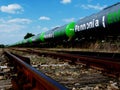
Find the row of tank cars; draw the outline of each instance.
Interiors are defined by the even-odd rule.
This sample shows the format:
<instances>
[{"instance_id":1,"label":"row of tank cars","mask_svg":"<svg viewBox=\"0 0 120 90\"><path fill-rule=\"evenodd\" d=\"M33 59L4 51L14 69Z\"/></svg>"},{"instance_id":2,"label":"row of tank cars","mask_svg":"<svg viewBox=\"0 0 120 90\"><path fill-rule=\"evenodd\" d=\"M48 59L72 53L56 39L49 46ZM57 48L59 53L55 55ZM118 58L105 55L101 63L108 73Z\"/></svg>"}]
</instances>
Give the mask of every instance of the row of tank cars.
<instances>
[{"instance_id":1,"label":"row of tank cars","mask_svg":"<svg viewBox=\"0 0 120 90\"><path fill-rule=\"evenodd\" d=\"M79 20L76 22L72 22L63 26L54 28L55 29L50 30L46 32L43 32L35 36L31 37L27 39L25 39L14 44L10 45L11 46L34 45L38 43L42 45L40 46L47 44L59 43L63 42L67 42L71 41L78 40L84 37L93 37L97 38L102 37L109 35L119 36L120 34L120 2L113 5L103 9L103 10L97 13Z\"/></svg>"}]
</instances>

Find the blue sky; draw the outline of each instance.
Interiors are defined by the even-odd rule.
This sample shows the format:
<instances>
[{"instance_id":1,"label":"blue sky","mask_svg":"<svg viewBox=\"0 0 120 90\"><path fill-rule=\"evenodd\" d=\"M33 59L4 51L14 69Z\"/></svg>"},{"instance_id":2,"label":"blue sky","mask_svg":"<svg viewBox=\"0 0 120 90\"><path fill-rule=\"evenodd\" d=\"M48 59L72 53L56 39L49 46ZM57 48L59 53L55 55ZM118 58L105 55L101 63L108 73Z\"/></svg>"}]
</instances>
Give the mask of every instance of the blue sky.
<instances>
[{"instance_id":1,"label":"blue sky","mask_svg":"<svg viewBox=\"0 0 120 90\"><path fill-rule=\"evenodd\" d=\"M108 6L116 3L120 1L118 0L0 0L0 44L12 44L18 41L23 40L23 38L26 34L27 33L40 34L38 33L44 32L53 28L57 26L60 26L68 23L72 21L76 21L86 16L88 16L94 13L96 13Z\"/></svg>"}]
</instances>

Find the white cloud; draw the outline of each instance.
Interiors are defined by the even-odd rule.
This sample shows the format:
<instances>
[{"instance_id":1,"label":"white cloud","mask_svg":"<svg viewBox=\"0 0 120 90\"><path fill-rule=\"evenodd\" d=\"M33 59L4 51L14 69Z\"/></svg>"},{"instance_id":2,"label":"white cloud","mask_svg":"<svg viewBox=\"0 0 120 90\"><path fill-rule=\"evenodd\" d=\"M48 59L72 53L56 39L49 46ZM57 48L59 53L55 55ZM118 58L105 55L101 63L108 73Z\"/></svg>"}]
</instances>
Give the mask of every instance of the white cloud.
<instances>
[{"instance_id":1,"label":"white cloud","mask_svg":"<svg viewBox=\"0 0 120 90\"><path fill-rule=\"evenodd\" d=\"M0 32L11 32L25 29L26 28L26 24L30 24L28 23L33 22L29 19L21 18L16 18L7 20L3 18L1 18L0 21Z\"/></svg>"},{"instance_id":2,"label":"white cloud","mask_svg":"<svg viewBox=\"0 0 120 90\"><path fill-rule=\"evenodd\" d=\"M32 22L30 19L20 18L17 18L9 20L6 22L11 23L15 23L24 24L28 24Z\"/></svg>"},{"instance_id":3,"label":"white cloud","mask_svg":"<svg viewBox=\"0 0 120 90\"><path fill-rule=\"evenodd\" d=\"M45 16L42 16L38 19L41 20L50 20L50 18Z\"/></svg>"},{"instance_id":4,"label":"white cloud","mask_svg":"<svg viewBox=\"0 0 120 90\"><path fill-rule=\"evenodd\" d=\"M33 22L29 19L25 18L17 18L3 17L5 18L0 18L0 38L2 38L0 41L0 43L7 44L12 44L14 42L20 41L20 39L23 39L24 35L25 35L27 30L29 31L30 28L28 26L30 22Z\"/></svg>"},{"instance_id":5,"label":"white cloud","mask_svg":"<svg viewBox=\"0 0 120 90\"><path fill-rule=\"evenodd\" d=\"M35 29L38 30L37 35L39 31L40 34L40 32L44 32L49 30L49 28L48 27L44 27L39 25L38 26L37 25ZM34 29L34 28L33 27L33 29Z\"/></svg>"},{"instance_id":6,"label":"white cloud","mask_svg":"<svg viewBox=\"0 0 120 90\"><path fill-rule=\"evenodd\" d=\"M46 27L43 27L42 29L43 31L47 31L50 30Z\"/></svg>"},{"instance_id":7,"label":"white cloud","mask_svg":"<svg viewBox=\"0 0 120 90\"><path fill-rule=\"evenodd\" d=\"M32 20L25 18L20 18L8 19L7 20L2 18L0 18L0 23L5 24L28 24L32 22Z\"/></svg>"},{"instance_id":8,"label":"white cloud","mask_svg":"<svg viewBox=\"0 0 120 90\"><path fill-rule=\"evenodd\" d=\"M63 21L69 23L67 22L71 22L75 20L75 18L70 18L66 19L63 19Z\"/></svg>"},{"instance_id":9,"label":"white cloud","mask_svg":"<svg viewBox=\"0 0 120 90\"><path fill-rule=\"evenodd\" d=\"M66 4L71 3L71 0L62 0L61 2L62 4Z\"/></svg>"},{"instance_id":10,"label":"white cloud","mask_svg":"<svg viewBox=\"0 0 120 90\"><path fill-rule=\"evenodd\" d=\"M21 30L25 28L25 26L21 25L14 24L10 24L4 25L6 24L1 24L0 27L0 32L10 33L11 32L15 32L19 30Z\"/></svg>"},{"instance_id":11,"label":"white cloud","mask_svg":"<svg viewBox=\"0 0 120 90\"><path fill-rule=\"evenodd\" d=\"M85 5L81 5L82 8L86 9L90 9L101 10L106 7L108 6L106 5L100 6L99 2L97 5L90 5L92 4Z\"/></svg>"},{"instance_id":12,"label":"white cloud","mask_svg":"<svg viewBox=\"0 0 120 90\"><path fill-rule=\"evenodd\" d=\"M18 14L24 11L22 7L23 6L21 6L18 4L10 4L6 6L1 6L0 9L1 12L4 12L14 14Z\"/></svg>"},{"instance_id":13,"label":"white cloud","mask_svg":"<svg viewBox=\"0 0 120 90\"><path fill-rule=\"evenodd\" d=\"M41 28L41 26L39 25L37 26L36 26L35 30L37 28L39 31ZM34 27L33 28L34 30Z\"/></svg>"}]
</instances>

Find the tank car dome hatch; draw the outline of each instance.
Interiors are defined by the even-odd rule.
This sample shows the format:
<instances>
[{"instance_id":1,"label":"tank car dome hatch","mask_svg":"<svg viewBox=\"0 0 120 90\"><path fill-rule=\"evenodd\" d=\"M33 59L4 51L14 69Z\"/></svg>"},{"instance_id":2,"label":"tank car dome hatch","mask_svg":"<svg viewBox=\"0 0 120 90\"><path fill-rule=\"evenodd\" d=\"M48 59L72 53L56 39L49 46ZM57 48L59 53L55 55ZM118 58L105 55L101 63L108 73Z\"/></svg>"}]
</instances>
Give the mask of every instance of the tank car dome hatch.
<instances>
[{"instance_id":1,"label":"tank car dome hatch","mask_svg":"<svg viewBox=\"0 0 120 90\"><path fill-rule=\"evenodd\" d=\"M69 38L70 39L75 36L74 26L75 28L75 22L72 22L70 23L66 26L66 34Z\"/></svg>"}]
</instances>

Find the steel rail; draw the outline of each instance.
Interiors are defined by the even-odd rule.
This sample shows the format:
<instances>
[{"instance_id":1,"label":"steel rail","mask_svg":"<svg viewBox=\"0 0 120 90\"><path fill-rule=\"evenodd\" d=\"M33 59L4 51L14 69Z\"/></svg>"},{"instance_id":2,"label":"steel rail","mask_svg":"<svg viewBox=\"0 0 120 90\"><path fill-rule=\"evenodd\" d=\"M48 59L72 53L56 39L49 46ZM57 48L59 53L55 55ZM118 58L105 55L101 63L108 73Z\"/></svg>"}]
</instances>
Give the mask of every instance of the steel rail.
<instances>
[{"instance_id":1,"label":"steel rail","mask_svg":"<svg viewBox=\"0 0 120 90\"><path fill-rule=\"evenodd\" d=\"M67 88L58 83L58 82L47 76L41 72L32 67L28 64L22 60L18 57L11 53L7 51L5 51L5 54L15 66L15 67L17 70L17 72L20 73L19 75L18 76L18 77L22 77L22 80L23 78L22 82L20 82L25 84L22 84L22 88L20 89L27 90L25 89L29 90L27 89L32 90L68 90ZM21 79L18 78L20 81ZM21 73L21 71L22 73L22 75Z\"/></svg>"}]
</instances>

